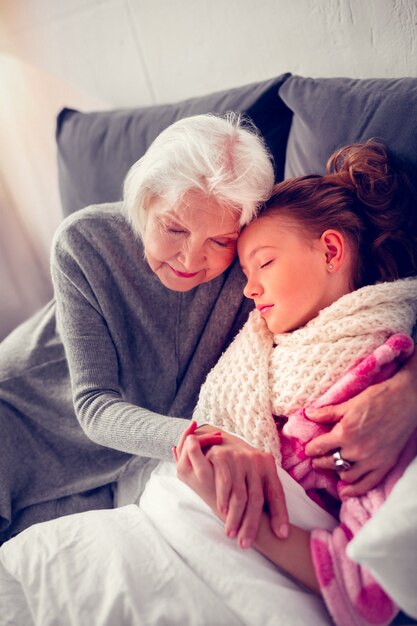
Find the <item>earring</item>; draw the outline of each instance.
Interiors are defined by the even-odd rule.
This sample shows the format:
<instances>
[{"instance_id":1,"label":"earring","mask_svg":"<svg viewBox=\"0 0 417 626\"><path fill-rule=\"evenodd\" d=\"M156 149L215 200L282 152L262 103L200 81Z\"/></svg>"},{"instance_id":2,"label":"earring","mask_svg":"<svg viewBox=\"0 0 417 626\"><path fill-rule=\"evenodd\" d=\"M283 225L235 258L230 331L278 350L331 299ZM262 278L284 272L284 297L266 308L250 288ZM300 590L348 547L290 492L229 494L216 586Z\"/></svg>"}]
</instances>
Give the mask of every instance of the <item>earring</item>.
<instances>
[{"instance_id":1,"label":"earring","mask_svg":"<svg viewBox=\"0 0 417 626\"><path fill-rule=\"evenodd\" d=\"M333 265L331 262L328 266L328 269L332 270L333 269Z\"/></svg>"}]
</instances>

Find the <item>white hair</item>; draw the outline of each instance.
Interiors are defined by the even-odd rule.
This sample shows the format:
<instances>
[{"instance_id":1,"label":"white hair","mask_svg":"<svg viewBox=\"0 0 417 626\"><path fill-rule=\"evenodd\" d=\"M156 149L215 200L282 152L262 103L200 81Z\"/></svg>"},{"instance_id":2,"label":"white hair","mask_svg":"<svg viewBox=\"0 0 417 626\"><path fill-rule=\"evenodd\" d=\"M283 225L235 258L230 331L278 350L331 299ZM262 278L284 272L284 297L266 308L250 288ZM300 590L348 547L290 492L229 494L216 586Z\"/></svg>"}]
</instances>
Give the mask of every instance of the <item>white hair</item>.
<instances>
[{"instance_id":1,"label":"white hair","mask_svg":"<svg viewBox=\"0 0 417 626\"><path fill-rule=\"evenodd\" d=\"M232 210L240 213L239 226L244 226L252 220L263 203L269 198L274 182L274 174L271 156L262 138L254 125L241 115L230 112L223 116L211 114L198 115L182 119L172 124L158 135L146 152L130 169L125 179L123 192L125 212L136 233L142 238L145 231L149 201L156 196L166 199L172 207L176 207L189 190L198 190L224 204L226 210Z\"/></svg>"}]
</instances>

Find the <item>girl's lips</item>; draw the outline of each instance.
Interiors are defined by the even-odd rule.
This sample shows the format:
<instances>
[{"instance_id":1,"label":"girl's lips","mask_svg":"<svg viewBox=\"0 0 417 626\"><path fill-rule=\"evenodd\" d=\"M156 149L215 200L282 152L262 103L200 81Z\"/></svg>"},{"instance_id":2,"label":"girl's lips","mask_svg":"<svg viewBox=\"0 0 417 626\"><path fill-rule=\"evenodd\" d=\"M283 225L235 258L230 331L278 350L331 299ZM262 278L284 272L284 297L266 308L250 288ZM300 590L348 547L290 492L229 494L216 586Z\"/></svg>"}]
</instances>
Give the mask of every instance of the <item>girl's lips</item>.
<instances>
[{"instance_id":1,"label":"girl's lips","mask_svg":"<svg viewBox=\"0 0 417 626\"><path fill-rule=\"evenodd\" d=\"M170 268L173 272L176 275L183 278L191 278L197 275L200 272L190 273L180 272L180 271L175 269L171 266L168 264Z\"/></svg>"},{"instance_id":2,"label":"girl's lips","mask_svg":"<svg viewBox=\"0 0 417 626\"><path fill-rule=\"evenodd\" d=\"M257 305L257 307L256 307L261 314L262 315L266 313L272 309L274 305L272 304L268 305Z\"/></svg>"}]
</instances>

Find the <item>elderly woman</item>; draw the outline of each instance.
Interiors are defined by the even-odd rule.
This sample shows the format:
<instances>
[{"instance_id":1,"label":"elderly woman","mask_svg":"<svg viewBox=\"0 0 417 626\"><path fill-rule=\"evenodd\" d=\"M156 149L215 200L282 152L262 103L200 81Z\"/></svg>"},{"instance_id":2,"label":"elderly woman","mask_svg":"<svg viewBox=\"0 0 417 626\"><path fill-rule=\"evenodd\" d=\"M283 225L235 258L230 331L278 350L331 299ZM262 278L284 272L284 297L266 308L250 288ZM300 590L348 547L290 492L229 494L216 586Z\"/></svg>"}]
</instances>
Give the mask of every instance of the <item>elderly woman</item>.
<instances>
[{"instance_id":1,"label":"elderly woman","mask_svg":"<svg viewBox=\"0 0 417 626\"><path fill-rule=\"evenodd\" d=\"M205 376L247 318L251 304L242 297L243 276L234 260L240 228L251 220L270 193L274 176L268 152L259 136L238 117L205 115L181 120L164 131L127 175L124 205L106 205L87 208L68 218L59 229L53 246L52 269L55 297L45 308L12 333L0 346L0 543L34 523L82 510L113 506L112 484L145 458L172 459L171 451L187 426ZM225 433L218 446L214 428L202 424L196 433L214 468L218 509L228 516L226 527L229 536L255 537L265 500L270 508L272 530L279 536L288 523L285 505L272 457ZM385 385L391 393L380 396L367 392L334 412L341 420L330 446L350 451L349 459L357 462L351 473L357 482L376 471L386 473L415 426L416 398L409 367ZM394 403L398 419L365 446L366 455L360 455L361 434L354 425L344 430L340 425L360 423L366 436L366 425L390 410ZM375 453L389 434L390 456L375 463ZM324 440L312 451L319 455L329 450L329 441ZM332 456L327 454L317 463L331 463ZM387 411L380 399L389 396Z\"/></svg>"}]
</instances>

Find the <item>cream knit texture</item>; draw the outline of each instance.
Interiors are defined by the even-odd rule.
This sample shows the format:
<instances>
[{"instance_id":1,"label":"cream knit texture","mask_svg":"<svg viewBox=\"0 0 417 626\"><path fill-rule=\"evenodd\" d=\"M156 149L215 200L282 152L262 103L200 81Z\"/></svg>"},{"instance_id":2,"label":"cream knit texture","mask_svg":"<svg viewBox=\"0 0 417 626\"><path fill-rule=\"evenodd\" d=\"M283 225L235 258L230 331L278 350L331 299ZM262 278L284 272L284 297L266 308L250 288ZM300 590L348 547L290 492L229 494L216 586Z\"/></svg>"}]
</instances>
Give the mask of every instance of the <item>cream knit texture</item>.
<instances>
[{"instance_id":1,"label":"cream knit texture","mask_svg":"<svg viewBox=\"0 0 417 626\"><path fill-rule=\"evenodd\" d=\"M258 311L252 311L246 324L209 374L201 390L194 417L199 422L205 422L242 436L256 447L273 454L277 462L281 463L279 438L273 415L286 415L311 403L329 388L348 370L386 341L393 333L411 334L417 316L417 277L363 287L342 297L325 309L305 326L290 333L272 335Z\"/></svg>"}]
</instances>

